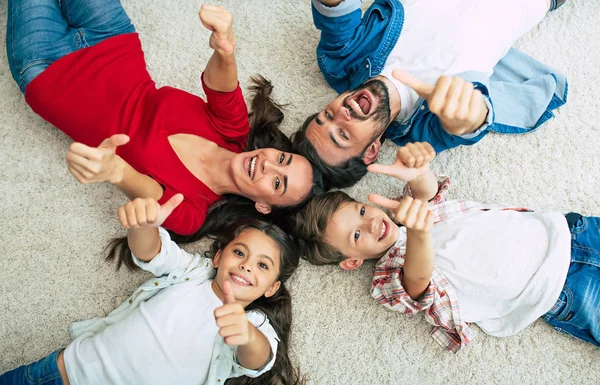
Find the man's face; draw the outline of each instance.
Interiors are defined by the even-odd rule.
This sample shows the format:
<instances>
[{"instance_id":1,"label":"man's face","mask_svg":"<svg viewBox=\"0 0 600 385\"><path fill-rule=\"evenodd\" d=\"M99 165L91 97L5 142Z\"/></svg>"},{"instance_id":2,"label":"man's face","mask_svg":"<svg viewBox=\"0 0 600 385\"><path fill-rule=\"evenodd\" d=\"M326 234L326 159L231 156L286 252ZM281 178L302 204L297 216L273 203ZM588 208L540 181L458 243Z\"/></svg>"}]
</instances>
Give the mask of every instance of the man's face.
<instances>
[{"instance_id":1,"label":"man's face","mask_svg":"<svg viewBox=\"0 0 600 385\"><path fill-rule=\"evenodd\" d=\"M362 156L368 146L380 137L390 123L391 115L388 89L383 81L376 79L370 79L357 88L342 94L328 104L309 124L306 130L306 137L315 148L322 160L329 165L337 165L357 156Z\"/></svg>"}]
</instances>

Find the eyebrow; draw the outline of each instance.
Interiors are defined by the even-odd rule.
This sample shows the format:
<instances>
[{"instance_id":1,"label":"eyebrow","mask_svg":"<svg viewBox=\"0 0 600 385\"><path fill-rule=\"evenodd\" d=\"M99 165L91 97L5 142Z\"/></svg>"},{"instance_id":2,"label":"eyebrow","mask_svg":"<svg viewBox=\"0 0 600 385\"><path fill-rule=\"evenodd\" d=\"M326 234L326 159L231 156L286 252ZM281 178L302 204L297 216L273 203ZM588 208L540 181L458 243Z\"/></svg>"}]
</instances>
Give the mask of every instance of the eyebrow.
<instances>
[{"instance_id":1,"label":"eyebrow","mask_svg":"<svg viewBox=\"0 0 600 385\"><path fill-rule=\"evenodd\" d=\"M283 196L287 191L288 182L288 178L286 174L283 179L284 188L282 194L279 196ZM290 154L290 155L287 162L286 161L286 166L289 166L291 163L293 158L293 154Z\"/></svg>"},{"instance_id":2,"label":"eyebrow","mask_svg":"<svg viewBox=\"0 0 600 385\"><path fill-rule=\"evenodd\" d=\"M329 137L332 142L337 148L344 149L343 145L342 147L330 131L329 133ZM315 122L319 125L321 126L324 125L324 122L319 119L318 115L316 116L315 117Z\"/></svg>"},{"instance_id":3,"label":"eyebrow","mask_svg":"<svg viewBox=\"0 0 600 385\"><path fill-rule=\"evenodd\" d=\"M264 254L260 254L259 257L263 257L269 260L272 265L275 266L275 264L272 258Z\"/></svg>"},{"instance_id":4,"label":"eyebrow","mask_svg":"<svg viewBox=\"0 0 600 385\"><path fill-rule=\"evenodd\" d=\"M248 253L250 252L250 248L245 244L242 242L237 242L233 245L236 246L240 246L245 249L246 253ZM263 257L269 260L274 267L275 265L275 264L272 258L264 254L259 254L258 257Z\"/></svg>"}]
</instances>

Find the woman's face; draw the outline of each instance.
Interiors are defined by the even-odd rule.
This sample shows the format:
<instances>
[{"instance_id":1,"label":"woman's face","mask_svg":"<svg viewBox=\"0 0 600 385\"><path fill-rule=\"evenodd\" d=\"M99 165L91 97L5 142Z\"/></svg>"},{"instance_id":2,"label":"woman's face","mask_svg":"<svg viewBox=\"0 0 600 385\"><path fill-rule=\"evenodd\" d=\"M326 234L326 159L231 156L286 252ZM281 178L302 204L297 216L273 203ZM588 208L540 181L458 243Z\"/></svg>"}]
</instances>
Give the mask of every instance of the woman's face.
<instances>
[{"instance_id":1,"label":"woman's face","mask_svg":"<svg viewBox=\"0 0 600 385\"><path fill-rule=\"evenodd\" d=\"M280 249L275 241L261 231L253 228L249 228L243 231L231 242L214 256L213 265L218 268L213 286L217 295L222 294L223 281L229 281L236 301L245 306L264 295L269 298L279 289L280 283L278 279L281 261Z\"/></svg>"},{"instance_id":2,"label":"woman's face","mask_svg":"<svg viewBox=\"0 0 600 385\"><path fill-rule=\"evenodd\" d=\"M284 152L269 147L235 155L232 161L232 165L234 180L241 194L253 200L256 204L258 210L264 213L270 212L271 206L294 206L303 200L309 193L312 188L312 168L308 160L300 155Z\"/></svg>"}]
</instances>

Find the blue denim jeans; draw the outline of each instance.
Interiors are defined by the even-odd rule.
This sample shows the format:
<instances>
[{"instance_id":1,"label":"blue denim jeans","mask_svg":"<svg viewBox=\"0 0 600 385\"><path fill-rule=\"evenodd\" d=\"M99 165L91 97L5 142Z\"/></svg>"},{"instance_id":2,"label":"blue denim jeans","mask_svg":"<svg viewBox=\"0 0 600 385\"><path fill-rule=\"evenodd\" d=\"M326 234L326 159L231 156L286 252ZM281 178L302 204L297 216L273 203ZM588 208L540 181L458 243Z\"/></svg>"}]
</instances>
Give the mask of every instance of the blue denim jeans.
<instances>
[{"instance_id":1,"label":"blue denim jeans","mask_svg":"<svg viewBox=\"0 0 600 385\"><path fill-rule=\"evenodd\" d=\"M550 324L557 330L593 344L600 347L600 217L586 217L572 213L566 216L570 226L572 236L571 249L571 262L565 285L556 303L549 312L545 314L542 318Z\"/></svg>"},{"instance_id":2,"label":"blue denim jeans","mask_svg":"<svg viewBox=\"0 0 600 385\"><path fill-rule=\"evenodd\" d=\"M135 28L118 0L8 0L8 10L6 44L8 61L12 76L23 94L29 83L55 61L76 50L94 45L105 39L121 34L134 32Z\"/></svg>"},{"instance_id":3,"label":"blue denim jeans","mask_svg":"<svg viewBox=\"0 0 600 385\"><path fill-rule=\"evenodd\" d=\"M38 361L31 364L22 366L0 375L0 385L64 385L57 364L57 359L59 354L62 349L57 351Z\"/></svg>"}]
</instances>

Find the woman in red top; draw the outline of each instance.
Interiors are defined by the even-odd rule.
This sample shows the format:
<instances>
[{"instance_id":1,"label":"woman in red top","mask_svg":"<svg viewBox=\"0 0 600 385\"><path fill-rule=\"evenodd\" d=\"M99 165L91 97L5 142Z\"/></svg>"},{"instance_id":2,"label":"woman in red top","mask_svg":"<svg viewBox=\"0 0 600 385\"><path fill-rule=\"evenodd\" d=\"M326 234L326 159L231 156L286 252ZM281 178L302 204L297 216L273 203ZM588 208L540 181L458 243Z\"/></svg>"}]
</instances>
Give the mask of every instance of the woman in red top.
<instances>
[{"instance_id":1,"label":"woman in red top","mask_svg":"<svg viewBox=\"0 0 600 385\"><path fill-rule=\"evenodd\" d=\"M68 170L82 183L112 182L130 198L155 198L162 204L178 193L183 193L184 200L163 225L176 233L187 235L195 232L204 224L210 206L225 194L235 194L251 199L259 213L268 214L274 209L300 205L321 189L320 176L304 157L289 152L291 146L278 128L284 115L269 97L272 87L262 78L256 81L251 131L247 108L239 85L234 54L235 41L231 14L222 7L203 5L199 13L202 24L212 32L209 45L214 51L201 77L206 100L173 87L157 88L148 74L138 35L118 0L35 0L9 0L7 46L10 68L28 103L36 113L74 139L67 153ZM271 139L276 139L278 149L272 148Z\"/></svg>"}]
</instances>

